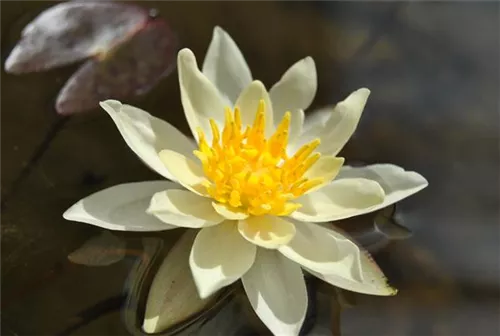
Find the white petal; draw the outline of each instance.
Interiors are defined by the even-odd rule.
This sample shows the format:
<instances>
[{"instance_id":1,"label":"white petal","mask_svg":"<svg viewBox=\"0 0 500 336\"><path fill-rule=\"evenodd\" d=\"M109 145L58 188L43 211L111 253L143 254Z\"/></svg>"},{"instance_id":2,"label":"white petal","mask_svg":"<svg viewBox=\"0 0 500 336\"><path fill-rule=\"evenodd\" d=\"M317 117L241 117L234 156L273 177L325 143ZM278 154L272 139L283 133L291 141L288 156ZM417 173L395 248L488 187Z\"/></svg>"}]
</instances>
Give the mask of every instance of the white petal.
<instances>
[{"instance_id":1,"label":"white petal","mask_svg":"<svg viewBox=\"0 0 500 336\"><path fill-rule=\"evenodd\" d=\"M249 241L264 248L273 249L277 248L282 245L287 243L295 236L295 226L294 224L279 217L273 216L253 216L239 222L238 225L238 229L242 236Z\"/></svg>"},{"instance_id":2,"label":"white petal","mask_svg":"<svg viewBox=\"0 0 500 336\"><path fill-rule=\"evenodd\" d=\"M344 100L336 105L329 120L325 124L323 133L321 136L322 143L317 150L322 153L334 155L338 154L340 151L348 141L354 132L360 119L368 98L370 94L370 90L363 88L352 93Z\"/></svg>"},{"instance_id":3,"label":"white petal","mask_svg":"<svg viewBox=\"0 0 500 336\"><path fill-rule=\"evenodd\" d=\"M378 182L384 190L385 194L384 202L374 207L372 211L374 211L386 207L414 194L428 186L428 181L421 175L413 171L406 171L402 168L392 164L376 164L363 167L352 167L346 166L342 168L338 175L338 179L349 178L367 178Z\"/></svg>"},{"instance_id":4,"label":"white petal","mask_svg":"<svg viewBox=\"0 0 500 336\"><path fill-rule=\"evenodd\" d=\"M317 224L301 222L297 222L296 227L297 231L295 237L286 245L280 247L279 251L292 260L314 271L324 273L334 273L341 277L354 281L362 282L363 276L359 264L360 255L361 253L358 247L351 241L345 237L337 234Z\"/></svg>"},{"instance_id":5,"label":"white petal","mask_svg":"<svg viewBox=\"0 0 500 336\"><path fill-rule=\"evenodd\" d=\"M279 251L292 260L300 264L309 272L321 279L331 284L344 289L367 294L378 295L392 295L397 292L387 284L387 279L367 252L361 249L337 229L328 229L313 223L297 223L297 233L294 239L286 246L282 246Z\"/></svg>"},{"instance_id":6,"label":"white petal","mask_svg":"<svg viewBox=\"0 0 500 336\"><path fill-rule=\"evenodd\" d=\"M368 98L370 94L370 90L363 88L352 93L344 100L338 103L334 108L330 108L329 117L325 110L327 109L322 109L321 113L316 115L316 121L312 122L306 122L307 126L304 133L293 143L289 146L295 150L304 144L316 138L320 138L321 144L316 150L321 153L336 156L348 141L354 132L357 126Z\"/></svg>"},{"instance_id":7,"label":"white petal","mask_svg":"<svg viewBox=\"0 0 500 336\"><path fill-rule=\"evenodd\" d=\"M318 109L309 113L308 114L304 121L303 128L303 133L312 132L317 132L319 128L321 130L332 115L332 107L324 107L319 109Z\"/></svg>"},{"instance_id":8,"label":"white petal","mask_svg":"<svg viewBox=\"0 0 500 336\"><path fill-rule=\"evenodd\" d=\"M130 183L118 185L102 190L87 197L81 200L68 209L63 215L65 219L94 225L111 230L128 231L158 231L176 228L175 226L164 223L155 217L145 212L154 193L163 190L180 188L174 183L166 181L150 181L145 182Z\"/></svg>"},{"instance_id":9,"label":"white petal","mask_svg":"<svg viewBox=\"0 0 500 336\"><path fill-rule=\"evenodd\" d=\"M286 149L287 155L293 156L299 148L298 145L298 139L302 137L300 136L303 132L303 127L305 115L303 110L296 110L298 111L291 114L292 118L291 119L290 130L287 148ZM315 139L314 136L311 141ZM275 125L279 125L279 123ZM305 142L301 144L305 144Z\"/></svg>"},{"instance_id":10,"label":"white petal","mask_svg":"<svg viewBox=\"0 0 500 336\"><path fill-rule=\"evenodd\" d=\"M212 39L207 52L203 65L202 70L205 76L218 88L220 92L228 98L230 102L234 103L243 89L250 84L252 77L251 73L242 53L230 35L217 25L214 29Z\"/></svg>"},{"instance_id":11,"label":"white petal","mask_svg":"<svg viewBox=\"0 0 500 336\"><path fill-rule=\"evenodd\" d=\"M204 132L209 143L212 138L209 120L213 119L221 125L224 121L224 102L218 90L212 83L198 68L195 56L191 50L184 48L178 54L178 66L179 80L181 95L181 100L188 123L196 140L198 140L197 128L201 127Z\"/></svg>"},{"instance_id":12,"label":"white petal","mask_svg":"<svg viewBox=\"0 0 500 336\"><path fill-rule=\"evenodd\" d=\"M283 336L292 335L298 335L306 315L308 299L306 287L301 268L299 265L285 258L276 251L264 249L258 249L257 256L254 265L242 278L243 285L250 302L256 313L262 321L270 330L275 335Z\"/></svg>"},{"instance_id":13,"label":"white petal","mask_svg":"<svg viewBox=\"0 0 500 336\"><path fill-rule=\"evenodd\" d=\"M198 291L201 298L206 298L218 290L235 282L245 274L255 261L256 246L248 242L241 236L237 230L236 223L231 221L226 221L216 226L204 228L199 232L195 240L190 256L189 262Z\"/></svg>"},{"instance_id":14,"label":"white petal","mask_svg":"<svg viewBox=\"0 0 500 336\"><path fill-rule=\"evenodd\" d=\"M289 141L289 145L287 149L287 154L292 155L303 145L321 137L321 135L324 130L324 125L331 117L333 108L327 107L313 112L308 114L305 118L303 124L302 130L299 136L294 139L293 141Z\"/></svg>"},{"instance_id":15,"label":"white petal","mask_svg":"<svg viewBox=\"0 0 500 336\"><path fill-rule=\"evenodd\" d=\"M178 323L183 322L192 318L201 311L207 308L212 302L208 299L203 300L199 298L193 279L191 272L187 271L186 266L188 265L190 252L192 248L194 239L197 233L196 230L186 230L168 252L154 276L146 301L143 326L144 331L149 334L160 333Z\"/></svg>"},{"instance_id":16,"label":"white petal","mask_svg":"<svg viewBox=\"0 0 500 336\"><path fill-rule=\"evenodd\" d=\"M331 156L321 156L317 162L308 170L306 172L303 176L309 179L322 178L325 182L319 186L308 191L309 193L323 187L331 182L338 174L344 162L344 158L337 157Z\"/></svg>"},{"instance_id":17,"label":"white petal","mask_svg":"<svg viewBox=\"0 0 500 336\"><path fill-rule=\"evenodd\" d=\"M258 81L254 81L245 88L236 101L235 106L239 106L241 113L241 119L243 127L247 125L252 125L255 119L260 100L264 100L265 104L265 119L266 123L265 128L265 134L268 136L272 134L274 127L272 123L273 117L273 107L268 93L262 82Z\"/></svg>"},{"instance_id":18,"label":"white petal","mask_svg":"<svg viewBox=\"0 0 500 336\"><path fill-rule=\"evenodd\" d=\"M317 75L314 60L310 57L306 57L293 65L287 70L280 80L270 89L270 94L273 105L274 115L274 125L278 125L286 112L290 111L292 116L289 139L292 143L298 135L299 136L302 130L303 118L300 111L306 110L313 100L317 89Z\"/></svg>"},{"instance_id":19,"label":"white petal","mask_svg":"<svg viewBox=\"0 0 500 336\"><path fill-rule=\"evenodd\" d=\"M190 228L198 228L220 224L225 218L216 213L211 204L211 199L203 197L186 190L166 190L154 194L147 212L155 216L159 219L166 223L178 226Z\"/></svg>"},{"instance_id":20,"label":"white petal","mask_svg":"<svg viewBox=\"0 0 500 336\"><path fill-rule=\"evenodd\" d=\"M220 215L229 220L242 220L248 217L248 214L241 212L237 212L233 211L225 206L226 205L215 202L212 202L213 209Z\"/></svg>"},{"instance_id":21,"label":"white petal","mask_svg":"<svg viewBox=\"0 0 500 336\"><path fill-rule=\"evenodd\" d=\"M177 181L183 186L193 192L200 195L206 195L206 189L202 184L205 180L204 172L200 165L194 161L179 153L168 150L164 150L159 153L159 156L162 162L175 179Z\"/></svg>"},{"instance_id":22,"label":"white petal","mask_svg":"<svg viewBox=\"0 0 500 336\"><path fill-rule=\"evenodd\" d=\"M382 203L384 199L384 192L381 186L376 182L371 180L360 178L355 178L351 179L343 179L335 180L331 183L316 191L302 196L295 201L303 206L289 216L300 221L310 222L314 221L319 222L325 222L343 219L367 213L373 211L374 207Z\"/></svg>"},{"instance_id":23,"label":"white petal","mask_svg":"<svg viewBox=\"0 0 500 336\"><path fill-rule=\"evenodd\" d=\"M128 146L151 168L163 176L169 179L174 179L158 157L158 151L165 149L171 149L193 158L192 150L196 149L195 143L170 124L160 119L155 117L144 111L135 107L121 103L115 100L106 100L99 105L110 115Z\"/></svg>"}]
</instances>

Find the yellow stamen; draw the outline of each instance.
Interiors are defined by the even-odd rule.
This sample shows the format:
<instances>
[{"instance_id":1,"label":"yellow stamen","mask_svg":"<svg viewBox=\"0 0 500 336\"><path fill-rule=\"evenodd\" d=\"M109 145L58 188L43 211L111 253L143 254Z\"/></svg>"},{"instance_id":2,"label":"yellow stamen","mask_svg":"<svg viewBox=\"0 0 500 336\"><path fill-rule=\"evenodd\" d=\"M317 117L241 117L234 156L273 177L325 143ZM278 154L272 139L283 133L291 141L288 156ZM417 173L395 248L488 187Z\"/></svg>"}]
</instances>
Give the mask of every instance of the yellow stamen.
<instances>
[{"instance_id":1,"label":"yellow stamen","mask_svg":"<svg viewBox=\"0 0 500 336\"><path fill-rule=\"evenodd\" d=\"M320 158L320 153L313 153L320 143L319 138L303 146L290 158L286 154L291 116L290 112L287 112L273 134L267 140L265 136L266 120L266 106L262 99L259 103L253 125L242 125L240 108L236 107L233 112L230 108L225 108L225 121L222 134L214 120L210 120L210 125L213 137L211 148L202 130L198 130L199 149L193 152L200 159L208 182L204 184L208 193L215 201L225 204L235 211L242 212L253 216L266 215L286 216L298 209L301 205L291 201L323 183L321 178L309 179L303 176Z\"/></svg>"}]
</instances>

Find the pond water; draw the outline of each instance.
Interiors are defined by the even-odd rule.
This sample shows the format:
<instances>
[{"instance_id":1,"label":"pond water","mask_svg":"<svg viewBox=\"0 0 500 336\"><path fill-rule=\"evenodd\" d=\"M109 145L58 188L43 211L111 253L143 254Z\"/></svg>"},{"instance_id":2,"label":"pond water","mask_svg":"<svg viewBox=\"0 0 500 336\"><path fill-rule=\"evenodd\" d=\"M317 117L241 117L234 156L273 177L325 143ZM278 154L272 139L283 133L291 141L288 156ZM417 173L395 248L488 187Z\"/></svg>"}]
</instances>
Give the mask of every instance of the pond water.
<instances>
[{"instance_id":1,"label":"pond water","mask_svg":"<svg viewBox=\"0 0 500 336\"><path fill-rule=\"evenodd\" d=\"M319 283L311 287L318 294L312 305L307 333L315 335L499 335L499 152L498 107L499 75L499 4L495 2L406 2L382 3L354 2L142 2L138 5L156 10L177 33L181 47L190 47L201 60L211 39L213 27L219 25L231 34L245 55L255 77L260 79L269 87L296 61L308 55L314 57L318 71L318 92L310 110L338 102L358 87L368 87L373 91L355 135L343 150L341 156L364 163L390 162L422 174L429 180L429 187L397 205L395 219L412 232L411 237L375 248L374 258L400 293L393 297L377 297L325 291ZM77 67L73 65L51 71L21 75L2 73L1 85L2 215L2 335L127 335L131 331L124 322L124 291L141 256L141 238L160 239L167 248L181 235L176 231L159 235L117 234L128 244L118 252L126 257L110 266L91 267L72 263L67 256L103 230L83 224L65 221L61 214L76 201L94 192L119 183L158 179L126 146L108 116L101 109L64 118L57 115L54 106L58 92ZM127 101L165 119L186 133L190 132L182 112L176 71L159 82L148 94ZM39 1L1 2L2 64L19 38L21 29L35 16L56 2ZM241 310L246 305L232 302L220 312L203 334L237 335L266 334L266 330ZM345 229L355 231L355 223L343 223Z\"/></svg>"}]
</instances>

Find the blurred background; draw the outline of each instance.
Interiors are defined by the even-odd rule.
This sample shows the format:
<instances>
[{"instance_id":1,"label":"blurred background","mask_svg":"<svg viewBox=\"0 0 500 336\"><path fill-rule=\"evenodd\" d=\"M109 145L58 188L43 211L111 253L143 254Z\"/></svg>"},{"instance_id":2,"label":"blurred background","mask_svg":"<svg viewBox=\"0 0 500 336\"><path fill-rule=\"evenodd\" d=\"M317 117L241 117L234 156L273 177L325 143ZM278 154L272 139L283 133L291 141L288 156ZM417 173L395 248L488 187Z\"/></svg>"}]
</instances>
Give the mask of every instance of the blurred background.
<instances>
[{"instance_id":1,"label":"blurred background","mask_svg":"<svg viewBox=\"0 0 500 336\"><path fill-rule=\"evenodd\" d=\"M354 306L341 312L337 331L329 312L319 316L311 334L374 335L496 335L500 334L499 317L500 232L499 227L499 26L499 2L270 2L141 1L136 3L167 22L177 37L179 47L190 47L201 62L206 52L215 25L221 26L234 38L245 56L255 78L261 79L269 89L295 61L311 55L316 62L319 80L318 93L310 111L341 100L358 87L369 87L372 93L357 131L341 155L365 163L389 162L420 173L429 180L429 187L398 205L396 218L414 233L410 239L393 242L375 254L375 258L399 292L396 297L382 298L358 295ZM63 85L82 63L51 70L17 75L1 72L1 187L2 335L56 335L70 325L83 310L107 298L120 295L133 261L130 256L108 267L89 267L70 263L67 256L91 237L99 234L99 228L63 220L62 212L82 197L115 184L158 178L126 146L110 118L98 109L63 117L55 111L55 100ZM189 133L180 102L176 69L143 95L122 99L170 122L185 133ZM45 1L1 1L1 52L3 64L19 39L22 28L44 10L57 3ZM90 320L71 335L127 335L117 310Z\"/></svg>"}]
</instances>

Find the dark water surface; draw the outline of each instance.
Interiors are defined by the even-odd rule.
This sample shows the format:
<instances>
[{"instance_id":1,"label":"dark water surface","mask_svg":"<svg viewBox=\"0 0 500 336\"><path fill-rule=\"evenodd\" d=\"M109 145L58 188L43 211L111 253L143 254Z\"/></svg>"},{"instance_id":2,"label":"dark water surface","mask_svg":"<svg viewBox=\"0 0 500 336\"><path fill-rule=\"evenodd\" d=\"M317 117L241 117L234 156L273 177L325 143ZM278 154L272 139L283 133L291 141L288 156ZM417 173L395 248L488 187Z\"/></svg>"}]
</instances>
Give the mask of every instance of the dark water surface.
<instances>
[{"instance_id":1,"label":"dark water surface","mask_svg":"<svg viewBox=\"0 0 500 336\"><path fill-rule=\"evenodd\" d=\"M319 89L312 108L337 102L358 87L369 87L372 94L357 132L342 152L344 157L369 163L390 162L420 173L430 181L430 187L398 205L397 220L414 232L410 239L392 243L374 256L400 293L395 297L383 298L357 295L355 307L343 310L340 318L341 326L332 326L329 300L323 297L313 334L340 333L346 335L499 335L499 99L499 2L385 3L342 2L141 2L141 6L156 8L178 33L181 47L190 47L201 60L206 51L215 25L220 25L232 35L245 55L254 75L270 87L292 63L308 55L314 58L318 67ZM133 253L118 263L105 267L89 267L72 264L66 257L101 229L63 220L62 212L77 200L95 191L120 183L157 178L127 147L107 115L99 111L62 120L55 113L54 102L59 90L76 67L70 66L55 71L17 76L2 72L1 86L2 224L2 335L55 335L85 319L87 324L71 333L75 335L127 335L118 308L125 281L135 260ZM188 135L188 128L181 108L177 78L175 73L163 80L146 96L127 101L171 122ZM2 64L16 42L24 25L53 2L1 1ZM179 236L174 233L164 239L172 241ZM124 235L129 241L137 239L137 235Z\"/></svg>"}]
</instances>

